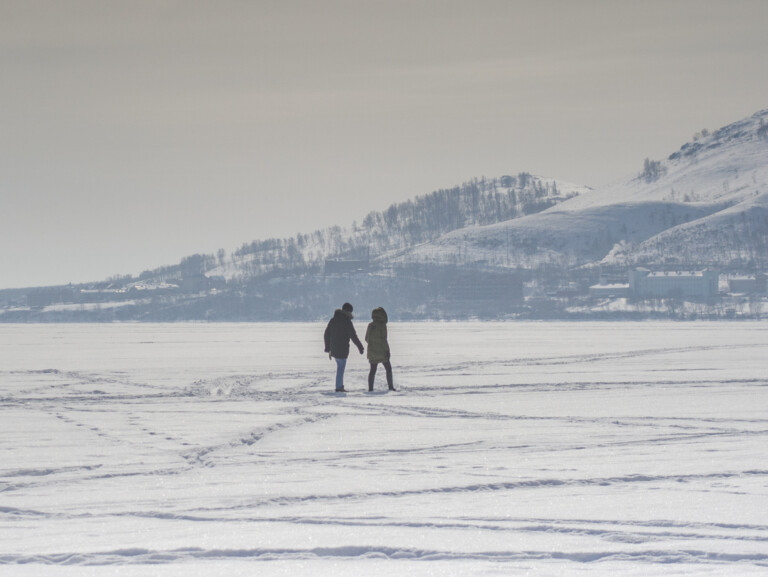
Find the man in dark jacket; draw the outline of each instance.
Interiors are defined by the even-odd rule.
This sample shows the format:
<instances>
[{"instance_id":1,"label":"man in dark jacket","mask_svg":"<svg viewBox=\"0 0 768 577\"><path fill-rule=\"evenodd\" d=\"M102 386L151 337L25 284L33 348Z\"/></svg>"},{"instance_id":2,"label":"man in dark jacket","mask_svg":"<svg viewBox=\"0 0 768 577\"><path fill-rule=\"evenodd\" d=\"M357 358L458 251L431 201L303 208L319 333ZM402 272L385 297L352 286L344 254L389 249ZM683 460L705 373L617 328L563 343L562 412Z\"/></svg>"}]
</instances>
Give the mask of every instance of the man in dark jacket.
<instances>
[{"instance_id":1,"label":"man in dark jacket","mask_svg":"<svg viewBox=\"0 0 768 577\"><path fill-rule=\"evenodd\" d=\"M337 364L336 383L335 387L336 392L346 392L343 385L343 379L346 363L350 350L350 339L354 342L361 355L365 350L356 333L352 322L353 316L353 306L349 303L344 303L341 309L337 309L328 324L324 334L325 352L329 353L329 357L334 358Z\"/></svg>"}]
</instances>

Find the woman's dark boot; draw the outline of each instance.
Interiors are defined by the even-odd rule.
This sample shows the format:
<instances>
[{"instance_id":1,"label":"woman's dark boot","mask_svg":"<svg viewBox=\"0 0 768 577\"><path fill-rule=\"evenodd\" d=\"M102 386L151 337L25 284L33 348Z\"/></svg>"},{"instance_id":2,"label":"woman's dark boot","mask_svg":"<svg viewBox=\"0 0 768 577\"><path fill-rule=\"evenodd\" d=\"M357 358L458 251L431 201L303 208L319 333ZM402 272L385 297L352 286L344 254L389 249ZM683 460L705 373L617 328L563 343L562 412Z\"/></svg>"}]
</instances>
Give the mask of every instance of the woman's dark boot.
<instances>
[{"instance_id":1,"label":"woman's dark boot","mask_svg":"<svg viewBox=\"0 0 768 577\"><path fill-rule=\"evenodd\" d=\"M386 374L386 378L389 390L395 391L393 384L393 376L391 364L388 361L384 363Z\"/></svg>"}]
</instances>

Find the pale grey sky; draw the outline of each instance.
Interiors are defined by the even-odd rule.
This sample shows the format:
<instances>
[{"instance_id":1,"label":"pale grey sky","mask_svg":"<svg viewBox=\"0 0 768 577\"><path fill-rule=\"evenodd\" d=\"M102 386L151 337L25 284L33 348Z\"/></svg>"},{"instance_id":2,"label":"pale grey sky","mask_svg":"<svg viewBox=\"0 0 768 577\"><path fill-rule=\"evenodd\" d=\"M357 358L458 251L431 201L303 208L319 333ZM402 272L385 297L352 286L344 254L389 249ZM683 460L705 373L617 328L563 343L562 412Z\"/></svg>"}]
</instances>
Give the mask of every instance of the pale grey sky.
<instances>
[{"instance_id":1,"label":"pale grey sky","mask_svg":"<svg viewBox=\"0 0 768 577\"><path fill-rule=\"evenodd\" d=\"M664 158L703 128L715 129L768 107L768 1L759 0L206 0L0 0L0 288L85 282L174 263L193 253L232 249L256 239L287 236L362 219L369 211L477 177L527 172L596 187L641 169L644 158Z\"/></svg>"}]
</instances>

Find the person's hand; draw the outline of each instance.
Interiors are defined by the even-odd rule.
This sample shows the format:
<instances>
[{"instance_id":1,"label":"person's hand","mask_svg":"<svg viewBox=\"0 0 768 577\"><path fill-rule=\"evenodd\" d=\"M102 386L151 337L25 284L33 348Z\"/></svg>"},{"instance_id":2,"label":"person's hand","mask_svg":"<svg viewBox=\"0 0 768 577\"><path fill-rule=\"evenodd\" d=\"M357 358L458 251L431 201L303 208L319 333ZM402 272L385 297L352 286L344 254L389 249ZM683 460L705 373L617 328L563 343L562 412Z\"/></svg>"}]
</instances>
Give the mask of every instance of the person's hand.
<instances>
[{"instance_id":1,"label":"person's hand","mask_svg":"<svg viewBox=\"0 0 768 577\"><path fill-rule=\"evenodd\" d=\"M364 347L360 346L362 347L359 347L359 351L361 355L364 353Z\"/></svg>"},{"instance_id":2,"label":"person's hand","mask_svg":"<svg viewBox=\"0 0 768 577\"><path fill-rule=\"evenodd\" d=\"M329 360L332 360L332 354L330 351L328 354Z\"/></svg>"}]
</instances>

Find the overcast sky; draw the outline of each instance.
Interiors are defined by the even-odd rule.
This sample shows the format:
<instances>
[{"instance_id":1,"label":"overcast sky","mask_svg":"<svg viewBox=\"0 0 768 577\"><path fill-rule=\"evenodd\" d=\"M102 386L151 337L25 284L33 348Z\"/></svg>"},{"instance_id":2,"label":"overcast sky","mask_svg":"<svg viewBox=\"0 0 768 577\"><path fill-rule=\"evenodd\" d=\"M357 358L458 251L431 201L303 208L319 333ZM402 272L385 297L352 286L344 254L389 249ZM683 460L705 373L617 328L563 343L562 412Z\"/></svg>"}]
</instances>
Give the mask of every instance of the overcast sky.
<instances>
[{"instance_id":1,"label":"overcast sky","mask_svg":"<svg viewBox=\"0 0 768 577\"><path fill-rule=\"evenodd\" d=\"M247 242L360 221L369 211L482 176L494 177L523 171L596 187L641 170L644 158L663 159L703 128L715 129L768 107L768 2L764 0L274 0L0 0L0 288L86 282L175 263L189 254L233 250Z\"/></svg>"}]
</instances>

